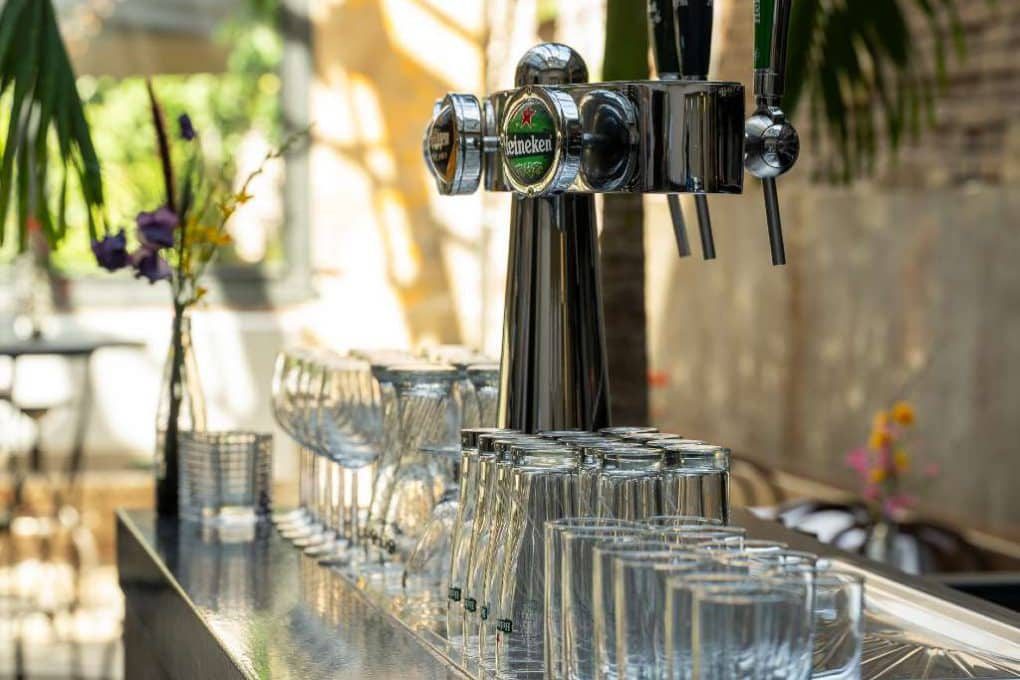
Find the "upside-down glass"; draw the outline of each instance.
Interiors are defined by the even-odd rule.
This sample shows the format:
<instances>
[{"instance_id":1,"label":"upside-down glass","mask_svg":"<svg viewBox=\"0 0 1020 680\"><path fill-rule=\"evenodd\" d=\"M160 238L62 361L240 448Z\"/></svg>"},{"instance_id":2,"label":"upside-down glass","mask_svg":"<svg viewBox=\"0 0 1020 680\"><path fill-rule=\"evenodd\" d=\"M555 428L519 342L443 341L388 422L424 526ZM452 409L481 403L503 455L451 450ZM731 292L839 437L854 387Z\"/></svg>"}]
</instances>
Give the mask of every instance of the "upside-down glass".
<instances>
[{"instance_id":1,"label":"upside-down glass","mask_svg":"<svg viewBox=\"0 0 1020 680\"><path fill-rule=\"evenodd\" d=\"M860 674L864 597L864 580L860 575L849 571L822 570L814 578L814 621L813 678L824 678L832 680L859 680Z\"/></svg>"},{"instance_id":2,"label":"upside-down glass","mask_svg":"<svg viewBox=\"0 0 1020 680\"><path fill-rule=\"evenodd\" d=\"M462 428L461 433L461 456L459 494L457 504L457 514L450 532L450 554L446 604L447 638L455 651L463 651L463 599L465 592L465 582L469 559L472 533L478 510L483 484L480 480L480 463L479 438L486 434L491 438L497 435L515 434L510 430L495 428ZM491 457L491 451L484 455Z\"/></svg>"},{"instance_id":3,"label":"upside-down glass","mask_svg":"<svg viewBox=\"0 0 1020 680\"><path fill-rule=\"evenodd\" d=\"M643 447L629 448L610 448L603 451L602 468L596 473L595 490L595 509L598 516L638 520L661 513L662 485L660 471L663 452Z\"/></svg>"},{"instance_id":4,"label":"upside-down glass","mask_svg":"<svg viewBox=\"0 0 1020 680\"><path fill-rule=\"evenodd\" d=\"M436 466L435 456L429 454L427 447L458 448L459 414L451 404L453 383L457 376L457 371L448 365L420 364L393 365L389 370L396 392L399 417L399 456L391 485L382 490L386 510L385 521L384 546L389 553L398 555L401 561L406 561L426 529L432 509L443 490Z\"/></svg>"},{"instance_id":5,"label":"upside-down glass","mask_svg":"<svg viewBox=\"0 0 1020 680\"><path fill-rule=\"evenodd\" d=\"M467 658L486 657L479 660L494 666L494 653L491 661L483 653L486 649L486 637L483 624L488 618L488 606L486 598L487 575L490 562L490 544L498 540L495 536L499 533L502 523L503 508L507 501L506 487L510 466L510 446L520 443L530 443L536 446L547 446L549 442L525 435L480 435L479 440L479 505L475 515L478 520L473 524L465 580L465 592L463 602L463 617L464 653Z\"/></svg>"},{"instance_id":6,"label":"upside-down glass","mask_svg":"<svg viewBox=\"0 0 1020 680\"><path fill-rule=\"evenodd\" d=\"M473 364L467 367L467 377L473 388L474 403L477 409L477 418L475 427L495 427L497 423L497 417L500 367L498 363L489 362Z\"/></svg>"},{"instance_id":7,"label":"upside-down glass","mask_svg":"<svg viewBox=\"0 0 1020 680\"><path fill-rule=\"evenodd\" d=\"M565 673L563 666L562 561L562 538L565 533L590 533L605 539L640 536L644 533L644 528L639 523L613 518L602 518L587 516L566 518L546 523L544 531L545 552L544 599L544 664L547 678L563 678Z\"/></svg>"},{"instance_id":8,"label":"upside-down glass","mask_svg":"<svg viewBox=\"0 0 1020 680\"><path fill-rule=\"evenodd\" d=\"M794 577L767 576L723 584L696 584L692 586L692 677L702 680L806 680L811 677L812 615L810 586Z\"/></svg>"},{"instance_id":9,"label":"upside-down glass","mask_svg":"<svg viewBox=\"0 0 1020 680\"><path fill-rule=\"evenodd\" d=\"M577 455L573 450L553 444L546 448L512 448L511 453L515 458L511 476L511 497L513 501L509 518L505 555L501 566L497 563L491 568L495 576L494 583L497 672L502 675L541 671L544 661L544 644L545 546L544 529L546 522L575 515L577 511Z\"/></svg>"},{"instance_id":10,"label":"upside-down glass","mask_svg":"<svg viewBox=\"0 0 1020 680\"><path fill-rule=\"evenodd\" d=\"M730 453L728 449L712 445L685 442L662 446L663 455L662 468L663 481L662 512L667 514L690 515L715 518L727 523L729 516L729 485Z\"/></svg>"}]
</instances>

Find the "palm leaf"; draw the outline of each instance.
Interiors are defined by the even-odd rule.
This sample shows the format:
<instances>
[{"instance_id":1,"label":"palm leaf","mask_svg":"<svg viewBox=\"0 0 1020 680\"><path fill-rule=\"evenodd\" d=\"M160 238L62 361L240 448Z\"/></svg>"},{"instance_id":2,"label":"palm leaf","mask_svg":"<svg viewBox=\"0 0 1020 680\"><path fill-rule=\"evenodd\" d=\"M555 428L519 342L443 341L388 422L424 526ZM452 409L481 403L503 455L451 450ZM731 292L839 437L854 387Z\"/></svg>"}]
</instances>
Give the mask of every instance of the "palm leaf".
<instances>
[{"instance_id":1,"label":"palm leaf","mask_svg":"<svg viewBox=\"0 0 1020 680\"><path fill-rule=\"evenodd\" d=\"M878 140L884 138L894 157L906 133L916 136L934 123L934 98L947 77L950 40L959 59L964 55L964 36L956 0L801 0L794 4L791 20L787 95L783 105L792 117L805 99L810 101L809 117L813 133L819 127L822 134L813 139L823 147L819 157L826 159L818 171L831 181L845 182L872 171L881 148ZM920 54L917 46L923 30L931 35L931 53ZM910 22L909 13L914 12L924 21Z\"/></svg>"},{"instance_id":2,"label":"palm leaf","mask_svg":"<svg viewBox=\"0 0 1020 680\"><path fill-rule=\"evenodd\" d=\"M19 245L24 245L28 219L33 217L39 220L51 242L57 243L66 233L67 167L75 168L80 196L85 205L90 236L96 238L103 215L103 191L100 167L76 86L75 76L59 31L57 16L51 0L7 0L0 12L0 96L10 91L10 119L0 158L0 244L4 242L12 197L17 203L17 229ZM54 214L49 201L49 169L54 166L62 171ZM48 142L51 134L56 141L55 152L51 152Z\"/></svg>"}]
</instances>

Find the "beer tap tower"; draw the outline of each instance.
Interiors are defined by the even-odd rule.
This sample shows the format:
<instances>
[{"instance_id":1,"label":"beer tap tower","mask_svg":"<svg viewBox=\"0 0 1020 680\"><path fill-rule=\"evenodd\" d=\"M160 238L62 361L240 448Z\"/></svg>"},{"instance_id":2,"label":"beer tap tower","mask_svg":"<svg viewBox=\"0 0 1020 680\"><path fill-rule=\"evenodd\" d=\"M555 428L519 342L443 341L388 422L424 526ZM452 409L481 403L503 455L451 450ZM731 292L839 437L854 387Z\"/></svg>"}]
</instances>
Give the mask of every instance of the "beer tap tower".
<instances>
[{"instance_id":1,"label":"beer tap tower","mask_svg":"<svg viewBox=\"0 0 1020 680\"><path fill-rule=\"evenodd\" d=\"M424 157L441 194L471 194L484 182L486 190L513 192L502 355L499 424L529 432L576 427L593 430L610 424L610 399L599 280L594 193L667 193L681 254L685 254L686 234L676 195L695 194L704 257L715 257L706 195L742 193L744 168L762 181L773 264L786 263L775 179L794 165L799 151L798 135L781 110L791 0L755 0L754 114L745 119L743 84L706 80L711 42L711 0L649 0L649 21L660 80L590 83L583 59L566 45L545 43L528 50L517 66L514 89L494 93L482 101L470 94L449 94L436 104L424 141Z\"/></svg>"}]
</instances>

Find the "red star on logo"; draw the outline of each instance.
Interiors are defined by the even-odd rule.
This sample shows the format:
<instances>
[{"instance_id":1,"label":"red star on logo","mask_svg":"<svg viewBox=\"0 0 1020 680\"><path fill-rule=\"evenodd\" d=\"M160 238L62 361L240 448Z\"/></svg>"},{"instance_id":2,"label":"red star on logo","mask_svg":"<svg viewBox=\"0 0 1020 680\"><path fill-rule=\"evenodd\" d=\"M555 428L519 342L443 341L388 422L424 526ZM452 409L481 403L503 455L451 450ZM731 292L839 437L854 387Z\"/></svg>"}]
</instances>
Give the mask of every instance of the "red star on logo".
<instances>
[{"instance_id":1,"label":"red star on logo","mask_svg":"<svg viewBox=\"0 0 1020 680\"><path fill-rule=\"evenodd\" d=\"M527 107L522 111L521 120L521 126L531 126L533 123L533 117L536 111L531 107Z\"/></svg>"}]
</instances>

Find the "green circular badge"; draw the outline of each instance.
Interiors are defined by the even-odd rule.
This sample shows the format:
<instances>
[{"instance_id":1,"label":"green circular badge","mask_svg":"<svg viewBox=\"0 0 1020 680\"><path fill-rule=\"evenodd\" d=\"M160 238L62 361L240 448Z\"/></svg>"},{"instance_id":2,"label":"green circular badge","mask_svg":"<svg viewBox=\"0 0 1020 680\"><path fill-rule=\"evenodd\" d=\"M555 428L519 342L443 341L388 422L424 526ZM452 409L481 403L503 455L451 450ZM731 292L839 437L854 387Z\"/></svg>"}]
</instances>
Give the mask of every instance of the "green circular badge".
<instances>
[{"instance_id":1,"label":"green circular badge","mask_svg":"<svg viewBox=\"0 0 1020 680\"><path fill-rule=\"evenodd\" d=\"M527 97L519 102L509 114L504 122L503 152L506 170L520 183L526 185L537 184L545 178L554 164L556 156L556 125L552 114L546 103L536 97Z\"/></svg>"}]
</instances>

